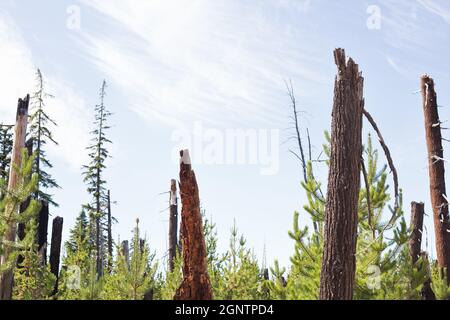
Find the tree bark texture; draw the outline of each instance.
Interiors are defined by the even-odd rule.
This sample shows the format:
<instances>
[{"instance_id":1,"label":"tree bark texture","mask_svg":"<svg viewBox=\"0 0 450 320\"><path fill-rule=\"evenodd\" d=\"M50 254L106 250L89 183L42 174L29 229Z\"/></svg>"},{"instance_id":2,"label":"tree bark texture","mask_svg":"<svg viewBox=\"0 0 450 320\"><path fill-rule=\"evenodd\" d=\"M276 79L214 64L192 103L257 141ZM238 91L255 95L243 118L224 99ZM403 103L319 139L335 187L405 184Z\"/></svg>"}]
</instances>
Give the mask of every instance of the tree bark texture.
<instances>
[{"instance_id":1,"label":"tree bark texture","mask_svg":"<svg viewBox=\"0 0 450 320\"><path fill-rule=\"evenodd\" d=\"M25 145L28 116L29 100L29 95L27 95L25 99L19 99L17 108L15 128L10 171L8 185L8 190L11 191L17 187L18 183L19 175L13 168L15 166L20 168L22 161L22 151ZM0 277L0 300L9 300L12 298L13 278L13 270L11 268ZM15 222L10 221L4 236L4 240L12 242L16 241L16 230L17 226ZM0 259L0 265L4 265L9 259L11 252L11 248L6 247ZM15 208L7 208L4 209L6 214L5 218L6 220L11 219L9 215L14 213Z\"/></svg>"},{"instance_id":2,"label":"tree bark texture","mask_svg":"<svg viewBox=\"0 0 450 320\"><path fill-rule=\"evenodd\" d=\"M357 235L358 205L358 199L360 187L360 162L362 151L362 112L364 107L363 90L363 79L358 66L350 57L347 63L344 49L336 49L334 53L335 61L338 68L338 74L335 81L334 100L332 115L331 136L331 153L328 179L327 198L325 214L324 235L324 250L320 283L320 299L329 300L350 300L353 296L356 263L355 258Z\"/></svg>"},{"instance_id":3,"label":"tree bark texture","mask_svg":"<svg viewBox=\"0 0 450 320\"><path fill-rule=\"evenodd\" d=\"M421 90L423 98L423 107L425 122L426 141L428 153L429 173L431 202L432 206L435 231L436 250L438 265L442 268L447 268L447 280L450 284L450 227L448 203L446 199L445 171L443 157L443 151L441 129L441 123L439 118L437 100L433 79L427 75L423 75L421 79Z\"/></svg>"},{"instance_id":4,"label":"tree bark texture","mask_svg":"<svg viewBox=\"0 0 450 320\"><path fill-rule=\"evenodd\" d=\"M182 241L183 259L184 263L183 268L183 280L181 286L177 289L174 300L210 300L213 298L212 289L207 269L206 246L203 231L202 219L200 209L200 205L199 192L195 174L191 167L191 163L188 150L180 151L181 158L180 165L180 193L182 205L181 217L182 219Z\"/></svg>"}]
</instances>

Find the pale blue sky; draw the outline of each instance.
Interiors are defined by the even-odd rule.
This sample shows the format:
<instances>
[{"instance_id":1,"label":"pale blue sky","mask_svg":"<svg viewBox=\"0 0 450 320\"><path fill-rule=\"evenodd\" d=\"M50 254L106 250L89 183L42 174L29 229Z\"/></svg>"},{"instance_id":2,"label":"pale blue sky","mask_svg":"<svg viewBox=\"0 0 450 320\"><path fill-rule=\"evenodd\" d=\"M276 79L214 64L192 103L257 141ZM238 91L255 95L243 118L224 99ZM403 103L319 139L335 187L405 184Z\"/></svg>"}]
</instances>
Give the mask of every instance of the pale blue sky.
<instances>
[{"instance_id":1,"label":"pale blue sky","mask_svg":"<svg viewBox=\"0 0 450 320\"><path fill-rule=\"evenodd\" d=\"M323 131L329 128L332 102L334 77L336 73L332 52L334 48L341 47L360 64L365 80L366 107L376 119L392 152L404 193L404 208L409 219L409 202L425 200L427 213L431 214L430 208L421 98L417 92L421 73L428 73L435 79L442 120L450 120L450 0L325 1L277 0L247 1L166 1L109 0L75 1L26 1L0 0L0 49L1 121L12 122L17 99L33 89L34 67L40 67L47 81L47 90L57 97L49 103L49 111L60 125L54 133L61 146L48 150L56 168L51 172L63 188L54 196L60 207L51 213L65 217L65 236L88 197L80 176L81 165L86 162L85 150L99 88L104 77L109 85L106 103L114 114L110 134L114 144L106 175L115 205L112 210L120 223L114 227L115 239L129 237L137 216L159 258L163 256L167 247L167 216L168 196L159 194L169 189L170 179L178 177L178 166L170 158L176 144L171 138L173 131L183 126L192 129L195 122L200 121L204 127L222 130L244 128L281 130L280 141L285 141L292 132L288 131L290 111L284 80L292 79L300 108L306 112L302 124L309 127L317 157L323 142ZM280 146L280 169L277 175L263 176L256 165L195 165L201 198L208 215L217 223L221 250L228 245L229 230L235 220L260 259L266 242L268 263L277 258L286 266L294 246L286 232L291 229L294 210L300 210L303 225L307 220L302 207L306 200L300 187L301 173L298 161L287 152L296 145L287 143ZM372 4L380 8L381 24L379 29L370 29L366 23L371 14L367 11ZM327 173L322 164L318 166L320 177ZM450 144L445 142L446 158L450 153ZM80 29L75 14L79 9ZM426 221L431 231L431 216Z\"/></svg>"}]
</instances>

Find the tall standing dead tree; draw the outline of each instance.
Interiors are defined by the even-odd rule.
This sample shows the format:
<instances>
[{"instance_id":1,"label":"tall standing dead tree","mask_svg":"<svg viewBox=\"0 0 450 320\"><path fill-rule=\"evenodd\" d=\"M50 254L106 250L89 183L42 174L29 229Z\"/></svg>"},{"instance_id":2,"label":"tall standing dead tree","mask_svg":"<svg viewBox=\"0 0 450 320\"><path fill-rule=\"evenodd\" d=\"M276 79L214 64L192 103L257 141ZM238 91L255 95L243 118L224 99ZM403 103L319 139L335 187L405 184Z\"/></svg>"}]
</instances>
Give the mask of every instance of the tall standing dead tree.
<instances>
[{"instance_id":1,"label":"tall standing dead tree","mask_svg":"<svg viewBox=\"0 0 450 320\"><path fill-rule=\"evenodd\" d=\"M431 201L433 212L435 231L435 235L437 259L439 267L443 268L447 268L447 280L450 284L450 226L448 202L446 198L445 173L441 129L441 122L439 118L437 100L433 79L426 75L421 76L421 90L423 98L423 107L425 122L426 139L428 154L429 169L430 189Z\"/></svg>"},{"instance_id":2,"label":"tall standing dead tree","mask_svg":"<svg viewBox=\"0 0 450 320\"><path fill-rule=\"evenodd\" d=\"M355 258L357 236L358 204L358 198L360 186L360 162L362 151L362 114L364 106L363 91L363 78L356 63L350 58L347 63L344 49L336 49L334 52L335 62L338 68L338 74L335 81L334 100L332 115L330 157L330 161L324 231L324 248L320 284L320 299L327 300L350 300L353 296L356 263Z\"/></svg>"},{"instance_id":3,"label":"tall standing dead tree","mask_svg":"<svg viewBox=\"0 0 450 320\"><path fill-rule=\"evenodd\" d=\"M184 150L180 152L181 157L180 164L180 193L182 205L181 217L182 219L182 241L183 259L184 263L183 268L183 280L181 286L178 288L174 297L175 300L210 300L213 298L212 289L207 269L206 246L203 231L202 219L200 209L200 203L199 192L195 174L191 167L191 163L188 150Z\"/></svg>"},{"instance_id":4,"label":"tall standing dead tree","mask_svg":"<svg viewBox=\"0 0 450 320\"><path fill-rule=\"evenodd\" d=\"M22 161L22 151L25 145L28 116L29 100L29 94L23 99L19 99L18 102L15 127L10 170L8 185L8 192L12 191L18 186L19 173L13 167L20 168ZM13 278L13 270L11 267L0 276L0 300L9 300L12 298ZM3 241L15 242L17 225L12 221L7 227L8 228L5 232ZM3 266L8 262L11 253L11 249L9 246L4 249L0 258L0 265ZM5 208L5 213L8 215L9 211L12 215L15 208ZM4 218L8 219L7 216Z\"/></svg>"},{"instance_id":5,"label":"tall standing dead tree","mask_svg":"<svg viewBox=\"0 0 450 320\"><path fill-rule=\"evenodd\" d=\"M169 215L170 213L169 222L169 269L172 273L174 269L174 262L176 255L178 244L177 234L178 230L178 202L177 193L176 180L172 179L171 181L170 198L169 200L170 204Z\"/></svg>"}]
</instances>

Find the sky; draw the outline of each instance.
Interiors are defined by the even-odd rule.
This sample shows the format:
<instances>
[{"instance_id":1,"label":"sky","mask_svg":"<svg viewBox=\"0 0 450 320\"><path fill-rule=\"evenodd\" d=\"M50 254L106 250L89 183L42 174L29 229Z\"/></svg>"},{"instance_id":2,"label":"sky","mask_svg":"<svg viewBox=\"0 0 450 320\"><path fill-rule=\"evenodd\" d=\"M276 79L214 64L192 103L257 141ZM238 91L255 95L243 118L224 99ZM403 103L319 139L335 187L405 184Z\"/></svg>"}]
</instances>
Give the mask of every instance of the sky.
<instances>
[{"instance_id":1,"label":"sky","mask_svg":"<svg viewBox=\"0 0 450 320\"><path fill-rule=\"evenodd\" d=\"M434 256L425 137L419 85L420 76L428 72L435 80L441 119L450 121L450 0L325 1L321 0L190 0L98 0L62 1L0 0L0 122L13 123L17 99L34 90L36 68L40 68L44 76L47 91L56 97L47 101L48 112L59 125L52 130L60 146L49 146L48 153L54 165L51 172L62 188L54 191L54 198L61 206L51 209L52 216L64 216L64 238L72 226L81 206L90 199L81 176L81 166L87 163L87 153L99 88L104 78L108 83L106 103L111 112L109 136L113 143L105 174L114 204L112 210L119 222L113 229L115 239L129 239L136 219L140 218L140 226L163 265L167 250L168 216L168 194L170 179L178 177L177 150L190 147L203 208L217 226L220 251L226 250L233 221L261 261L265 247L268 265L277 258L282 265L289 266L289 257L294 253L294 243L289 237L294 211L300 211L300 225L309 225L308 215L302 208L307 201L301 187L302 171L299 162L288 150L295 150L289 97L286 92L286 81L291 81L300 111L302 134L309 128L313 157L320 156L325 131L330 128L333 88L336 71L332 51L339 46L360 65L364 78L366 108L375 118L392 153L404 195L404 209L408 220L410 201L424 201L426 210L426 249ZM317 163L316 171L324 186L327 172L325 164ZM249 143L233 144L233 137L244 137L248 134ZM444 142L445 157L450 159L450 144ZM365 121L363 135L373 132ZM450 181L450 170L446 163L446 180ZM449 130L443 130L444 137L450 138Z\"/></svg>"}]
</instances>

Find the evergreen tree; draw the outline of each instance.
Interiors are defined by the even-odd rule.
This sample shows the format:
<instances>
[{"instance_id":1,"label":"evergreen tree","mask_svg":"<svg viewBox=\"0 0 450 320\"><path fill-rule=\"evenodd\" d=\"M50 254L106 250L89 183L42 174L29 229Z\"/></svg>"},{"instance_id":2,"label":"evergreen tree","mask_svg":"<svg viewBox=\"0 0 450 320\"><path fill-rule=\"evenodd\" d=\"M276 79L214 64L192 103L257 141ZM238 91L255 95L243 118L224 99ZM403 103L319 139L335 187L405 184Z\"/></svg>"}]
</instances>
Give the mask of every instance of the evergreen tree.
<instances>
[{"instance_id":1,"label":"evergreen tree","mask_svg":"<svg viewBox=\"0 0 450 320\"><path fill-rule=\"evenodd\" d=\"M164 277L162 273L159 273L156 282L155 287L156 291L155 298L165 300L172 300L183 279L182 268L183 260L179 250L177 250L176 255L174 261L174 268L172 272L168 268Z\"/></svg>"},{"instance_id":2,"label":"evergreen tree","mask_svg":"<svg viewBox=\"0 0 450 320\"><path fill-rule=\"evenodd\" d=\"M97 279L96 270L96 255L89 237L89 223L85 212L83 209L78 216L75 225L70 231L69 239L65 243L66 254L63 260L63 267L61 272L60 281L59 298L71 300L87 299L89 300L98 299L102 285L102 282Z\"/></svg>"},{"instance_id":3,"label":"evergreen tree","mask_svg":"<svg viewBox=\"0 0 450 320\"><path fill-rule=\"evenodd\" d=\"M85 249L87 250L89 249L89 245L88 241L89 237L89 229L88 231L89 226L87 216L84 209L83 207L76 219L74 227L70 231L69 237L65 244L66 251L67 255L71 255L76 253L81 250Z\"/></svg>"},{"instance_id":4,"label":"evergreen tree","mask_svg":"<svg viewBox=\"0 0 450 320\"><path fill-rule=\"evenodd\" d=\"M88 186L87 192L91 194L92 198L91 202L85 206L89 213L91 228L91 232L90 236L93 241L95 238L95 251L97 252L96 263L96 268L98 277L102 276L103 272L103 267L106 259L105 255L105 251L102 244L105 236L103 225L107 216L108 201L107 197L106 180L104 180L104 171L106 168L105 161L109 156L109 152L107 148L108 144L113 143L106 137L106 131L110 128L107 123L108 119L111 114L108 110L105 104L106 88L106 81L103 81L99 95L100 99L100 103L95 106L95 119L94 124L96 128L91 133L93 136L91 145L87 147L89 154L90 161L88 165L83 166L83 170L84 181Z\"/></svg>"},{"instance_id":5,"label":"evergreen tree","mask_svg":"<svg viewBox=\"0 0 450 320\"><path fill-rule=\"evenodd\" d=\"M18 174L18 182L17 187L13 190L8 190L6 181L0 179L0 188L5 196L0 202L0 255L3 255L4 251L8 249L12 251L8 256L8 260L0 264L0 274L15 267L15 263L20 252L21 244L4 240L5 236L11 225L22 223L26 225L34 216L39 209L39 204L35 201L31 201L25 211L19 214L19 206L37 189L38 178L37 174L31 174L34 157L29 157L25 148L22 152L22 164L20 168L14 166L13 168Z\"/></svg>"},{"instance_id":6,"label":"evergreen tree","mask_svg":"<svg viewBox=\"0 0 450 320\"><path fill-rule=\"evenodd\" d=\"M383 166L381 170L377 169L378 152L373 149L370 135L365 149L365 166L367 170L366 178L369 187L362 186L359 198L359 217L356 262L357 268L356 272L355 299L414 299L420 297L420 290L427 277L426 266L420 259L414 266L412 263L407 244L411 231L407 228L401 207L401 194L398 209L394 211L387 208L390 198L387 182L387 167ZM322 253L323 255L323 218L326 200L321 191L321 185L314 177L312 165L310 162L307 167L308 178L306 183L301 183L307 194L308 203L304 206L304 210L309 214L313 222L317 223L317 230L310 234L308 227L300 228L298 223L299 213L294 213L294 226L289 235L295 242L295 251L291 259L292 267L289 273L285 290L280 290L280 286L275 283L271 283L271 295L279 298L296 299L318 299ZM329 156L329 147L325 144L324 149L325 154ZM386 211L391 217L386 221ZM330 136L325 134L328 142Z\"/></svg>"},{"instance_id":7,"label":"evergreen tree","mask_svg":"<svg viewBox=\"0 0 450 320\"><path fill-rule=\"evenodd\" d=\"M36 154L33 171L37 173L39 177L39 181L35 195L35 199L44 200L57 207L58 205L53 199L53 195L47 193L47 189L60 188L56 181L47 170L52 168L53 166L47 156L45 148L48 143L58 144L53 137L50 129L50 125L55 126L58 124L47 114L45 100L48 98L53 98L53 96L45 91L45 83L40 69L37 69L36 74L36 88L31 100L31 113L29 121L30 125L28 137L32 139L33 143L33 149L35 150Z\"/></svg>"},{"instance_id":8,"label":"evergreen tree","mask_svg":"<svg viewBox=\"0 0 450 320\"><path fill-rule=\"evenodd\" d=\"M6 271L12 270L15 275L15 281L13 289L13 297L20 299L44 299L50 296L55 283L55 278L47 268L41 264L41 256L37 249L37 245L35 241L36 235L36 216L40 209L40 204L35 200L31 200L29 204L25 210L19 214L19 207L28 197L36 191L38 183L38 176L36 173L32 174L32 169L34 161L34 156L28 158L28 152L24 149L22 153L22 164L20 168L15 167L12 169L17 171L19 177L17 186L15 190L7 190L7 186L4 180L1 180L0 187L5 196L0 202L0 255L7 249L11 250L8 260L0 265L0 274ZM26 235L24 239L11 242L3 240L6 232L11 224L20 224L26 225ZM23 258L19 266L17 266L16 262L19 255Z\"/></svg>"},{"instance_id":9,"label":"evergreen tree","mask_svg":"<svg viewBox=\"0 0 450 320\"><path fill-rule=\"evenodd\" d=\"M19 242L19 252L22 258L21 262L15 270L14 275L14 285L13 298L19 300L38 300L47 299L51 296L55 285L56 279L55 275L51 273L50 266L42 265L42 253L38 251L38 247L36 241L36 232L37 228L36 219L37 210L39 206L36 207L25 215L32 215L32 219L27 219L24 239Z\"/></svg>"},{"instance_id":10,"label":"evergreen tree","mask_svg":"<svg viewBox=\"0 0 450 320\"><path fill-rule=\"evenodd\" d=\"M238 230L235 222L231 230L230 245L228 250L223 259L224 263L220 281L220 284L215 284L216 291L214 293L216 299L233 300L241 300L262 299L264 290L261 284L263 279L258 265L258 261L252 251L246 248L246 240L242 235L238 237Z\"/></svg>"},{"instance_id":11,"label":"evergreen tree","mask_svg":"<svg viewBox=\"0 0 450 320\"><path fill-rule=\"evenodd\" d=\"M150 254L150 250L148 244L140 238L139 220L137 220L131 247L130 261L129 262L119 248L117 252L116 262L112 273L105 276L105 282L104 289L101 295L102 298L108 300L142 300L146 292L155 286L155 276L157 268L157 264L153 263L155 254Z\"/></svg>"}]
</instances>

